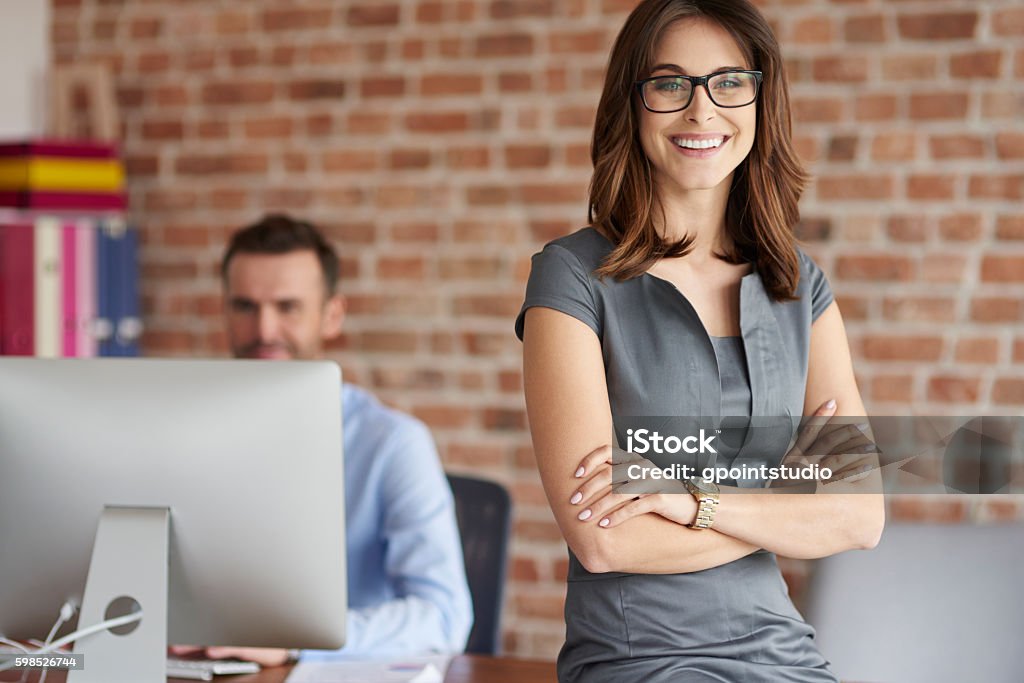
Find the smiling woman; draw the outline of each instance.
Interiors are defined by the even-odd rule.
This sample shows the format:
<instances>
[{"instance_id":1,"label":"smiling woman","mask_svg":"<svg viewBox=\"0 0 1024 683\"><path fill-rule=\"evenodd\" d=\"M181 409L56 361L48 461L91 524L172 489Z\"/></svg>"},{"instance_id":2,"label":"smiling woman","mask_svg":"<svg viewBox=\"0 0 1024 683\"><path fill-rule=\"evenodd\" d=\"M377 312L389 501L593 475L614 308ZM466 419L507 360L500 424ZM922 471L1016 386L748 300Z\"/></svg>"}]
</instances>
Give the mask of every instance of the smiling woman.
<instances>
[{"instance_id":1,"label":"smiling woman","mask_svg":"<svg viewBox=\"0 0 1024 683\"><path fill-rule=\"evenodd\" d=\"M524 388L535 454L548 499L570 552L566 606L566 640L558 661L559 681L597 683L625 681L750 681L835 682L814 641L814 632L792 605L774 555L807 558L876 545L884 519L877 472L863 454L826 473L804 457L813 444L824 454L849 454L868 441L864 434L831 421L836 415L864 415L841 317L824 274L797 246L793 233L806 176L792 148L787 81L778 45L764 18L748 0L645 0L631 13L613 48L593 135L589 227L550 243L535 258L516 330L524 344ZM689 444L705 458L700 472L747 472L766 462L822 473L809 486L823 495L794 495L791 488L764 488L756 473L730 487L698 477L662 479L663 488L639 491L629 484L610 455L625 443L628 463L639 457L624 423L644 416L704 420L772 418L787 425L775 440L741 425L710 448ZM792 418L814 414L787 454Z\"/></svg>"}]
</instances>

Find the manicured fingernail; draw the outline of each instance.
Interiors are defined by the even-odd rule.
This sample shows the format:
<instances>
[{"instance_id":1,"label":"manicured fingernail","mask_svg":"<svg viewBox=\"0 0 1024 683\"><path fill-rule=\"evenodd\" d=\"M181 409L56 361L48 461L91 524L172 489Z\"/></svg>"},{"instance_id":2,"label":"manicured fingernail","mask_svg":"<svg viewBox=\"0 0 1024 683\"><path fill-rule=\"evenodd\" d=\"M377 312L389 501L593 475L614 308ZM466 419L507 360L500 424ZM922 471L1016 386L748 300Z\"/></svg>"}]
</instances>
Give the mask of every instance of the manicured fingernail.
<instances>
[{"instance_id":1,"label":"manicured fingernail","mask_svg":"<svg viewBox=\"0 0 1024 683\"><path fill-rule=\"evenodd\" d=\"M578 503L582 500L582 493L578 492L577 492L570 498L570 503L574 505Z\"/></svg>"},{"instance_id":2,"label":"manicured fingernail","mask_svg":"<svg viewBox=\"0 0 1024 683\"><path fill-rule=\"evenodd\" d=\"M608 518L604 518L599 522L599 526L603 527L607 527L610 523L610 521Z\"/></svg>"},{"instance_id":3,"label":"manicured fingernail","mask_svg":"<svg viewBox=\"0 0 1024 683\"><path fill-rule=\"evenodd\" d=\"M593 512L589 509L586 509L577 516L580 521L584 521L590 518Z\"/></svg>"},{"instance_id":4,"label":"manicured fingernail","mask_svg":"<svg viewBox=\"0 0 1024 683\"><path fill-rule=\"evenodd\" d=\"M825 405L826 409L831 410L835 408L836 407L836 403L835 399L831 399Z\"/></svg>"},{"instance_id":5,"label":"manicured fingernail","mask_svg":"<svg viewBox=\"0 0 1024 683\"><path fill-rule=\"evenodd\" d=\"M862 422L855 425L861 432L867 433L870 429L870 424L866 422Z\"/></svg>"},{"instance_id":6,"label":"manicured fingernail","mask_svg":"<svg viewBox=\"0 0 1024 683\"><path fill-rule=\"evenodd\" d=\"M585 467L581 466L576 470L575 475L578 478L583 476L585 472Z\"/></svg>"},{"instance_id":7,"label":"manicured fingernail","mask_svg":"<svg viewBox=\"0 0 1024 683\"><path fill-rule=\"evenodd\" d=\"M859 447L857 450L862 453L874 452L877 450L877 446L874 444L866 444L866 445Z\"/></svg>"}]
</instances>

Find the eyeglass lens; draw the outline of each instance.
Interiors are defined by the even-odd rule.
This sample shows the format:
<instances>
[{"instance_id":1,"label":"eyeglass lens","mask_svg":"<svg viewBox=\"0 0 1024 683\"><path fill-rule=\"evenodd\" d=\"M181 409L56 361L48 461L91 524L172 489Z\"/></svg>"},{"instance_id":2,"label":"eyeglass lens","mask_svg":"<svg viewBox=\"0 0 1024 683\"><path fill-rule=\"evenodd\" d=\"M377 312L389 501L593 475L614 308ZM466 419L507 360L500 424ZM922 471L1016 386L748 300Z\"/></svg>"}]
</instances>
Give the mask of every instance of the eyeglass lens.
<instances>
[{"instance_id":1,"label":"eyeglass lens","mask_svg":"<svg viewBox=\"0 0 1024 683\"><path fill-rule=\"evenodd\" d=\"M730 107L750 104L755 99L757 91L756 77L752 74L740 72L722 72L708 79L707 88L712 100L716 105ZM689 102L692 95L693 85L687 78L676 76L665 76L646 81L643 86L643 94L646 105L654 111L674 111L685 107Z\"/></svg>"}]
</instances>

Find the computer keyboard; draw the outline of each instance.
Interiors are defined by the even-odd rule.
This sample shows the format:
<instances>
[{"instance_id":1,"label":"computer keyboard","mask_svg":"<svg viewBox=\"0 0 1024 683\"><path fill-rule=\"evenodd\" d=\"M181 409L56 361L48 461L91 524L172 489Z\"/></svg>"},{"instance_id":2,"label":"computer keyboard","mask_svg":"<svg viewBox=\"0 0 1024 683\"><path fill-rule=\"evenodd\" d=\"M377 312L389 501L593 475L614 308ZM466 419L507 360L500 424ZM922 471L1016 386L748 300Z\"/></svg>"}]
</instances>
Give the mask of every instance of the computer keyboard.
<instances>
[{"instance_id":1,"label":"computer keyboard","mask_svg":"<svg viewBox=\"0 0 1024 683\"><path fill-rule=\"evenodd\" d=\"M167 657L167 677L195 680L210 681L216 675L256 673L260 671L260 665L253 662L226 659L220 660Z\"/></svg>"}]
</instances>

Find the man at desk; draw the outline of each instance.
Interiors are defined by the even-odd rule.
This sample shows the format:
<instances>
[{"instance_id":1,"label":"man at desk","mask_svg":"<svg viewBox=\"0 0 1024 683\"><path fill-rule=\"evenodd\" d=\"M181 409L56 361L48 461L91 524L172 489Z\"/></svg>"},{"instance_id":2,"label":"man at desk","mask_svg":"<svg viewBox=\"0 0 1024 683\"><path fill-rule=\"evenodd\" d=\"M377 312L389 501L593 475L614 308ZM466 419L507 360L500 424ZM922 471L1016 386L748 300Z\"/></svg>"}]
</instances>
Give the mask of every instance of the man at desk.
<instances>
[{"instance_id":1,"label":"man at desk","mask_svg":"<svg viewBox=\"0 0 1024 683\"><path fill-rule=\"evenodd\" d=\"M451 492L427 428L415 418L381 405L370 393L349 384L342 384L342 399L349 608L346 645L339 653L357 656L462 653L472 623L472 611ZM284 215L270 215L233 235L221 262L228 340L234 357L266 359L322 359L324 342L339 335L345 315L345 300L336 290L339 271L337 255L330 244L313 225ZM208 647L205 653L212 658L237 657L270 666L285 663L293 653L271 649ZM312 658L321 654L311 651L303 655Z\"/></svg>"}]
</instances>

